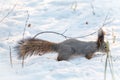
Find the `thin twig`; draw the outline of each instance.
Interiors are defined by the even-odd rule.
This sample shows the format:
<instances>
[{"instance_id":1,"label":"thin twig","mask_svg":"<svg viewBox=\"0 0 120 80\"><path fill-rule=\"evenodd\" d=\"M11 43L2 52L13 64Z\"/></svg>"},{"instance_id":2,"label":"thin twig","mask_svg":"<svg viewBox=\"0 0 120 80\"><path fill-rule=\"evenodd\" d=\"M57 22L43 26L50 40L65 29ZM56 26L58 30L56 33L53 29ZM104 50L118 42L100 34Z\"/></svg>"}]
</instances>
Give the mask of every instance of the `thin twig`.
<instances>
[{"instance_id":1,"label":"thin twig","mask_svg":"<svg viewBox=\"0 0 120 80\"><path fill-rule=\"evenodd\" d=\"M70 38L82 38L95 34L97 32L94 32L90 34L78 37L70 37L63 34L51 31L44 31L39 33L38 33L32 38L35 38L39 35L45 33L51 33L63 36L65 39Z\"/></svg>"},{"instance_id":2,"label":"thin twig","mask_svg":"<svg viewBox=\"0 0 120 80\"><path fill-rule=\"evenodd\" d=\"M112 56L110 51L109 55L110 53L109 58L110 56L109 61L111 67L111 71L113 80L115 80L115 76L113 72L114 72L113 63L113 61Z\"/></svg>"},{"instance_id":3,"label":"thin twig","mask_svg":"<svg viewBox=\"0 0 120 80\"><path fill-rule=\"evenodd\" d=\"M93 3L91 3L91 6L93 15L95 15L95 13Z\"/></svg>"},{"instance_id":4,"label":"thin twig","mask_svg":"<svg viewBox=\"0 0 120 80\"><path fill-rule=\"evenodd\" d=\"M107 54L105 64L104 76L104 80L106 80L106 76L107 68L107 63L109 63L110 73L111 71L112 80L115 80L114 72L112 59L111 54L109 48L109 42L107 40Z\"/></svg>"},{"instance_id":5,"label":"thin twig","mask_svg":"<svg viewBox=\"0 0 120 80\"><path fill-rule=\"evenodd\" d=\"M101 27L98 28L100 28L104 27L106 25L111 23L112 21L106 23L107 18L108 20L109 13L110 12L108 12L105 17L104 21ZM96 32L93 32L89 34L83 36L77 37L73 37L76 38L83 38L94 34L98 32L99 31L94 31Z\"/></svg>"},{"instance_id":6,"label":"thin twig","mask_svg":"<svg viewBox=\"0 0 120 80\"><path fill-rule=\"evenodd\" d=\"M115 80L114 73L113 72L113 68L112 64L110 60L108 60L109 64L109 66L112 78L114 78L111 80ZM110 58L110 57L109 56L109 58Z\"/></svg>"},{"instance_id":7,"label":"thin twig","mask_svg":"<svg viewBox=\"0 0 120 80\"><path fill-rule=\"evenodd\" d=\"M11 51L11 47L9 46L10 53L9 51L10 55L10 63L12 68L13 68L12 57Z\"/></svg>"},{"instance_id":8,"label":"thin twig","mask_svg":"<svg viewBox=\"0 0 120 80\"><path fill-rule=\"evenodd\" d=\"M57 32L51 31L45 31L38 33L32 38L35 38L39 35L45 33L51 33L60 35L64 37L65 39L70 38L83 38L94 34L98 32L97 31L83 36L75 37L71 37L64 35L64 33L62 33L62 34Z\"/></svg>"},{"instance_id":9,"label":"thin twig","mask_svg":"<svg viewBox=\"0 0 120 80\"><path fill-rule=\"evenodd\" d=\"M62 34L65 34L68 30L67 28Z\"/></svg>"},{"instance_id":10,"label":"thin twig","mask_svg":"<svg viewBox=\"0 0 120 80\"><path fill-rule=\"evenodd\" d=\"M98 31L93 32L89 34L82 36L74 37L70 37L63 34L69 29L67 29L62 33L55 32L53 31L47 31L41 32L36 34L33 38L35 38L39 35L45 33L51 33L60 35L64 37L65 39L70 38L83 38L94 34L98 32ZM98 28L101 28L110 23L111 22L107 23L106 24L106 20L108 19L109 12L108 12L101 27Z\"/></svg>"},{"instance_id":11,"label":"thin twig","mask_svg":"<svg viewBox=\"0 0 120 80\"><path fill-rule=\"evenodd\" d=\"M72 38L67 36L66 36L60 33L55 32L51 31L46 31L38 33L32 38L35 38L39 35L45 33L51 33L63 36L66 40L66 38Z\"/></svg>"},{"instance_id":12,"label":"thin twig","mask_svg":"<svg viewBox=\"0 0 120 80\"><path fill-rule=\"evenodd\" d=\"M68 30L69 29L72 27L68 27L68 28L64 30L61 34L65 34Z\"/></svg>"},{"instance_id":13,"label":"thin twig","mask_svg":"<svg viewBox=\"0 0 120 80\"><path fill-rule=\"evenodd\" d=\"M17 4L17 0L16 2L10 11L0 20L0 24L1 23L13 12Z\"/></svg>"},{"instance_id":14,"label":"thin twig","mask_svg":"<svg viewBox=\"0 0 120 80\"><path fill-rule=\"evenodd\" d=\"M24 57L23 55L22 62L22 69L24 66Z\"/></svg>"},{"instance_id":15,"label":"thin twig","mask_svg":"<svg viewBox=\"0 0 120 80\"><path fill-rule=\"evenodd\" d=\"M106 80L106 76L107 68L108 56L107 54L105 64L104 76L104 80Z\"/></svg>"},{"instance_id":16,"label":"thin twig","mask_svg":"<svg viewBox=\"0 0 120 80\"><path fill-rule=\"evenodd\" d=\"M107 65L109 57L109 43L108 40L106 44L107 54L105 64L104 76L104 80L106 80L107 67L108 63ZM109 64L109 66L110 66L110 65Z\"/></svg>"},{"instance_id":17,"label":"thin twig","mask_svg":"<svg viewBox=\"0 0 120 80\"><path fill-rule=\"evenodd\" d=\"M103 24L105 25L103 27L108 24L112 23L114 20L113 19L109 21Z\"/></svg>"},{"instance_id":18,"label":"thin twig","mask_svg":"<svg viewBox=\"0 0 120 80\"><path fill-rule=\"evenodd\" d=\"M6 40L9 40L10 36L10 30L8 36Z\"/></svg>"},{"instance_id":19,"label":"thin twig","mask_svg":"<svg viewBox=\"0 0 120 80\"><path fill-rule=\"evenodd\" d=\"M83 38L94 34L98 32L96 31L94 32L83 36L77 37L73 37L76 38Z\"/></svg>"},{"instance_id":20,"label":"thin twig","mask_svg":"<svg viewBox=\"0 0 120 80\"><path fill-rule=\"evenodd\" d=\"M112 35L113 43L115 43L116 37L114 33L114 30L112 28Z\"/></svg>"},{"instance_id":21,"label":"thin twig","mask_svg":"<svg viewBox=\"0 0 120 80\"><path fill-rule=\"evenodd\" d=\"M24 38L24 37L27 25L28 24L29 16L28 10L25 12L27 13L27 17L25 23L23 34L23 40Z\"/></svg>"},{"instance_id":22,"label":"thin twig","mask_svg":"<svg viewBox=\"0 0 120 80\"><path fill-rule=\"evenodd\" d=\"M103 27L107 24L109 23L106 23L107 20L109 16L109 10L108 12L105 17L105 18L101 27Z\"/></svg>"}]
</instances>

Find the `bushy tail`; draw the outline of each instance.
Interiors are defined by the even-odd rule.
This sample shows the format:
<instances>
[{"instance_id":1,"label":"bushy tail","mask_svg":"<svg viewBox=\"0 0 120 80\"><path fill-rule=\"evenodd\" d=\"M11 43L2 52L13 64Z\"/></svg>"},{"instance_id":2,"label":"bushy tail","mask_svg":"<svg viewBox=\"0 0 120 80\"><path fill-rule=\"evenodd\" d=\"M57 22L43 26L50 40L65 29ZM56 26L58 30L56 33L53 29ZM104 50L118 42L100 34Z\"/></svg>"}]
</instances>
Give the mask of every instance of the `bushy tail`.
<instances>
[{"instance_id":1,"label":"bushy tail","mask_svg":"<svg viewBox=\"0 0 120 80\"><path fill-rule=\"evenodd\" d=\"M18 53L19 58L24 58L22 57L26 58L27 56L38 55L43 54L49 52L56 52L57 50L57 44L55 43L49 42L44 40L38 39L28 38L30 39L26 39L19 41L17 47L16 45L16 50Z\"/></svg>"}]
</instances>

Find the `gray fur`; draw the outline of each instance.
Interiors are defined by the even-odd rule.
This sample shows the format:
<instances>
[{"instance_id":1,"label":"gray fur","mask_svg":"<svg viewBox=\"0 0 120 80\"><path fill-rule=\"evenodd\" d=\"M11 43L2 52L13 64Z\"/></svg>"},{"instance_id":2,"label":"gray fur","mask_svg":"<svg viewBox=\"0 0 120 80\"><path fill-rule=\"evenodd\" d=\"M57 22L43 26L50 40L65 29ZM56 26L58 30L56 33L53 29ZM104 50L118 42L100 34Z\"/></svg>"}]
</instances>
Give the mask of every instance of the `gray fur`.
<instances>
[{"instance_id":1,"label":"gray fur","mask_svg":"<svg viewBox=\"0 0 120 80\"><path fill-rule=\"evenodd\" d=\"M92 55L99 50L97 48L97 43L95 42L87 42L81 41L74 39L69 39L65 41L58 44L59 45L57 53L58 52L59 53L58 58L58 60L65 60L69 59L72 55L79 55L86 56L91 54Z\"/></svg>"},{"instance_id":2,"label":"gray fur","mask_svg":"<svg viewBox=\"0 0 120 80\"><path fill-rule=\"evenodd\" d=\"M80 41L75 39L71 39L65 40L65 41L58 44L57 45L58 49L57 47L57 51L59 54L57 60L60 61L61 60L65 60L69 59L72 55L80 55L84 56L88 59L91 59L93 56L95 52L107 52L107 45L105 41L104 40L104 33L102 29L100 29L98 34L98 38L97 41L89 41L91 42Z\"/></svg>"},{"instance_id":3,"label":"gray fur","mask_svg":"<svg viewBox=\"0 0 120 80\"><path fill-rule=\"evenodd\" d=\"M87 58L87 59L91 59L93 56L95 52L108 52L107 45L105 41L104 40L104 33L102 29L100 29L98 33L98 37L97 41L91 41L89 42L81 41L74 39L69 39L64 41L60 43L54 43L39 39L27 39L20 41L16 49L17 49L18 53L18 54L20 57L24 57L30 55L30 56L34 54L40 55L38 54L40 53L44 53L42 54L49 52L57 52L58 54L57 60L59 61L63 60L67 60L73 55L81 55Z\"/></svg>"}]
</instances>

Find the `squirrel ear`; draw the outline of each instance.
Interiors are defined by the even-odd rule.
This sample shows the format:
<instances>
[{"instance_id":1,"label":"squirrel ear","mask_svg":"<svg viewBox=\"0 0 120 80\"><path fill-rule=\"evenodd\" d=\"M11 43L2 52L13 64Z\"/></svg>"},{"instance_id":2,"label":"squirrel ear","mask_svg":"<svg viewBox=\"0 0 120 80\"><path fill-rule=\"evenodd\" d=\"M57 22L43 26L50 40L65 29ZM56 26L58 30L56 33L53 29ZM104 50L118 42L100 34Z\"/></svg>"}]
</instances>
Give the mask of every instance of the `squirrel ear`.
<instances>
[{"instance_id":1,"label":"squirrel ear","mask_svg":"<svg viewBox=\"0 0 120 80\"><path fill-rule=\"evenodd\" d=\"M98 31L98 38L97 43L99 47L104 41L104 37L105 33L102 29L101 27Z\"/></svg>"}]
</instances>

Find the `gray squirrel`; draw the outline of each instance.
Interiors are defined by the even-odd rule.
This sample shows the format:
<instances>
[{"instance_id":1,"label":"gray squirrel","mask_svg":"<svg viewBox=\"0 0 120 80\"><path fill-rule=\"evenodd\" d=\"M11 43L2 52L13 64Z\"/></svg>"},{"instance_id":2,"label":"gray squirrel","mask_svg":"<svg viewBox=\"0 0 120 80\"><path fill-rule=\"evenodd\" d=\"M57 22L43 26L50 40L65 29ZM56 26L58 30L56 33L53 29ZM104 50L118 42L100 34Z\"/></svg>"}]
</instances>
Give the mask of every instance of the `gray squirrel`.
<instances>
[{"instance_id":1,"label":"gray squirrel","mask_svg":"<svg viewBox=\"0 0 120 80\"><path fill-rule=\"evenodd\" d=\"M108 51L107 47L107 43L104 40L104 35L105 35L103 30L101 29L99 29L98 33L98 37L97 41L91 41L89 42L81 41L74 39L68 39L62 42L58 43L51 42L44 40L34 38L30 38L22 40L19 41L17 47L16 45L16 49L18 53L19 58L26 58L28 56L36 55L40 55L51 52L57 52L58 54L57 60L59 61L63 60L67 60L73 55L81 55L87 58L87 59L91 59L93 56L95 52L106 52Z\"/></svg>"}]
</instances>

